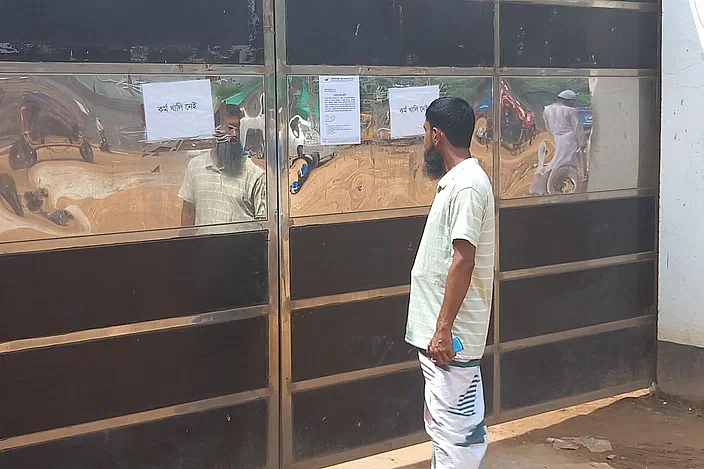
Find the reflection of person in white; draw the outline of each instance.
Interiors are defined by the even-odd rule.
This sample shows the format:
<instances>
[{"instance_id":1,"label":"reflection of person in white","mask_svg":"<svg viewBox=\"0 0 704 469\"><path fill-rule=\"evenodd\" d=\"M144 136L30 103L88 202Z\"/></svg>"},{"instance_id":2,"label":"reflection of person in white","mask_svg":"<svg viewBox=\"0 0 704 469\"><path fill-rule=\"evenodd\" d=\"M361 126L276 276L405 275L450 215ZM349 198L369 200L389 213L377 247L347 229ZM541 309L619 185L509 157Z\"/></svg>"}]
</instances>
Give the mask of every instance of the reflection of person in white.
<instances>
[{"instance_id":1,"label":"reflection of person in white","mask_svg":"<svg viewBox=\"0 0 704 469\"><path fill-rule=\"evenodd\" d=\"M540 151L538 156L539 162L535 180L533 186L540 181L540 187L531 187L531 193L537 195L543 195L547 192L551 192L550 176L553 171L560 168L565 168L576 185L578 179L577 170L578 165L581 161L581 155L586 149L584 130L580 120L579 112L574 108L577 96L572 90L566 90L559 93L556 102L546 107L543 114L546 130L553 136L555 144L555 154L546 167L544 160L548 151ZM541 182L545 182L546 186Z\"/></svg>"}]
</instances>

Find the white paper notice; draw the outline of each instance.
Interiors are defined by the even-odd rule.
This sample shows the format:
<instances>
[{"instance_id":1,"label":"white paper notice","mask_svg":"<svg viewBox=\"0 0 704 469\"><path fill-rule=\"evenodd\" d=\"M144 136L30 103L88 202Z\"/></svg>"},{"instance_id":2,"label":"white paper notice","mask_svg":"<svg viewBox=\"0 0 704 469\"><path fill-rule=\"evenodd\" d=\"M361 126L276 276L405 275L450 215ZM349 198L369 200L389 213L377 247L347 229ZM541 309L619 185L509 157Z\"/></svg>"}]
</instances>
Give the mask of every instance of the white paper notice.
<instances>
[{"instance_id":1,"label":"white paper notice","mask_svg":"<svg viewBox=\"0 0 704 469\"><path fill-rule=\"evenodd\" d=\"M147 141L152 142L156 141L203 137L211 137L214 132L214 117L210 80L192 80L186 81L150 83L142 85L146 125Z\"/></svg>"},{"instance_id":2,"label":"white paper notice","mask_svg":"<svg viewBox=\"0 0 704 469\"><path fill-rule=\"evenodd\" d=\"M321 145L361 144L360 91L359 76L319 76L320 125L321 129L320 133Z\"/></svg>"},{"instance_id":3,"label":"white paper notice","mask_svg":"<svg viewBox=\"0 0 704 469\"><path fill-rule=\"evenodd\" d=\"M425 121L425 113L429 105L435 100L439 98L439 86L425 86L421 87L389 88L388 93L390 109L391 127L391 138L401 138L422 135L425 133L423 126Z\"/></svg>"}]
</instances>

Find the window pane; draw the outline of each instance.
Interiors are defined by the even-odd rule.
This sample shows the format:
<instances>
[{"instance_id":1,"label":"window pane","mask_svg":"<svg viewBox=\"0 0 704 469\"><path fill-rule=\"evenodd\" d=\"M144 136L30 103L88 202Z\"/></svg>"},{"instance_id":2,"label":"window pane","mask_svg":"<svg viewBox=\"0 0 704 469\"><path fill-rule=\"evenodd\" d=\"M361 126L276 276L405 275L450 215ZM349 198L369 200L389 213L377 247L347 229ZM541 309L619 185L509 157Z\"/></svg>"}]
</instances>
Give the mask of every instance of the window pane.
<instances>
[{"instance_id":1,"label":"window pane","mask_svg":"<svg viewBox=\"0 0 704 469\"><path fill-rule=\"evenodd\" d=\"M60 76L0 77L0 243L5 242L172 228L184 226L225 224L266 219L265 122L262 116L263 80L261 76L230 76L210 79L215 112L214 123L226 120L232 127L231 135L239 134L245 148L230 143L230 151L221 153L212 137L145 143L142 83L195 79L186 77L78 75ZM183 211L187 201L193 205L193 220L184 222ZM239 118L232 118L238 109L230 105L239 105Z\"/></svg>"},{"instance_id":2,"label":"window pane","mask_svg":"<svg viewBox=\"0 0 704 469\"><path fill-rule=\"evenodd\" d=\"M501 107L501 193L503 198L515 198L656 187L658 174L658 136L659 116L656 98L657 82L651 78L592 77L588 78L542 78L502 78ZM575 100L563 100L557 96L565 91L574 93Z\"/></svg>"},{"instance_id":3,"label":"window pane","mask_svg":"<svg viewBox=\"0 0 704 469\"><path fill-rule=\"evenodd\" d=\"M493 3L459 0L288 0L287 5L287 35L288 63L293 64L313 65L320 64L343 65L414 66L493 66Z\"/></svg>"},{"instance_id":4,"label":"window pane","mask_svg":"<svg viewBox=\"0 0 704 469\"><path fill-rule=\"evenodd\" d=\"M318 76L290 76L288 92L289 108L288 159L290 165L288 186L292 217L380 210L430 205L436 192L436 182L424 175L424 150L423 135L392 139L388 88L416 86L438 86L440 97L449 96L462 98L474 107L477 118L470 150L491 178L493 162L493 146L491 142L493 131L491 99L493 80L489 77L392 77L370 76L360 77L361 99L361 145L321 146L320 141L320 121L318 97L319 81ZM303 152L299 157L298 146Z\"/></svg>"},{"instance_id":5,"label":"window pane","mask_svg":"<svg viewBox=\"0 0 704 469\"><path fill-rule=\"evenodd\" d=\"M262 0L212 0L205 2L194 2L187 0L125 0L117 2L102 0L72 0L52 1L30 0L0 0L0 61L59 61L118 62L263 64Z\"/></svg>"}]
</instances>

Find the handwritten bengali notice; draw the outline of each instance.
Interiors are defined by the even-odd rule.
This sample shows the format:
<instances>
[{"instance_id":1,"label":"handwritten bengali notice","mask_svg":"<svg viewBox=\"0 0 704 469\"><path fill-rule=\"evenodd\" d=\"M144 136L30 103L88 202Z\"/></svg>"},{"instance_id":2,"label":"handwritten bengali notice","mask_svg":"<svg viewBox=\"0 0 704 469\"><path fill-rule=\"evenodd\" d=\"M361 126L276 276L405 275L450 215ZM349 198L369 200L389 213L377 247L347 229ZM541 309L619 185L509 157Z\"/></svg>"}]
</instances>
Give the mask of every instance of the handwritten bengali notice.
<instances>
[{"instance_id":1,"label":"handwritten bengali notice","mask_svg":"<svg viewBox=\"0 0 704 469\"><path fill-rule=\"evenodd\" d=\"M209 80L192 80L184 81L150 83L142 85L146 124L147 141L151 142L177 139L211 137L214 132L214 121L211 84Z\"/></svg>"},{"instance_id":2,"label":"handwritten bengali notice","mask_svg":"<svg viewBox=\"0 0 704 469\"><path fill-rule=\"evenodd\" d=\"M390 110L391 126L391 138L402 138L423 135L424 131L425 114L428 107L433 101L439 98L439 86L425 86L421 87L389 88L388 93Z\"/></svg>"}]
</instances>

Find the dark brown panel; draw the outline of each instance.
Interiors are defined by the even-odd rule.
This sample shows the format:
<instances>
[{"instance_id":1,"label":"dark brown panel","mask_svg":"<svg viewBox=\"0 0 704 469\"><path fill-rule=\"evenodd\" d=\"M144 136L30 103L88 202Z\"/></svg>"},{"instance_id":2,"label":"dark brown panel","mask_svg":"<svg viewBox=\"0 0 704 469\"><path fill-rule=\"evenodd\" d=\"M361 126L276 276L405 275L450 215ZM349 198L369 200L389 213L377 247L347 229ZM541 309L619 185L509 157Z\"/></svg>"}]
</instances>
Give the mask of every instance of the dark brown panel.
<instances>
[{"instance_id":1,"label":"dark brown panel","mask_svg":"<svg viewBox=\"0 0 704 469\"><path fill-rule=\"evenodd\" d=\"M501 299L501 341L504 342L641 316L655 313L655 262L648 262L600 268L583 271L502 282L500 291Z\"/></svg>"},{"instance_id":2,"label":"dark brown panel","mask_svg":"<svg viewBox=\"0 0 704 469\"><path fill-rule=\"evenodd\" d=\"M416 359L416 350L405 343L405 334L408 306L408 295L404 295L300 310L292 312L292 380L299 381L412 360ZM487 340L487 345L493 344L493 313Z\"/></svg>"},{"instance_id":3,"label":"dark brown panel","mask_svg":"<svg viewBox=\"0 0 704 469\"><path fill-rule=\"evenodd\" d=\"M411 371L337 385L294 394L293 399L294 452L296 461L306 460L315 457L359 447L423 431L423 378L419 368Z\"/></svg>"},{"instance_id":4,"label":"dark brown panel","mask_svg":"<svg viewBox=\"0 0 704 469\"><path fill-rule=\"evenodd\" d=\"M329 64L334 65L373 65L472 66L493 66L493 4L489 2L481 3L458 0L289 0L285 3L287 7L287 45L288 63L307 65Z\"/></svg>"},{"instance_id":5,"label":"dark brown panel","mask_svg":"<svg viewBox=\"0 0 704 469\"><path fill-rule=\"evenodd\" d=\"M0 467L8 469L182 469L263 468L267 466L267 403L264 400L120 428L18 449L0 452Z\"/></svg>"},{"instance_id":6,"label":"dark brown panel","mask_svg":"<svg viewBox=\"0 0 704 469\"><path fill-rule=\"evenodd\" d=\"M510 410L595 391L632 382L654 378L655 341L654 326L651 325L564 341L502 353L501 358L501 410Z\"/></svg>"},{"instance_id":7,"label":"dark brown panel","mask_svg":"<svg viewBox=\"0 0 704 469\"><path fill-rule=\"evenodd\" d=\"M268 252L266 231L230 235L189 238L130 244L0 256L0 271L9 273L0 284L0 342L16 339L54 335L80 330L180 316L268 303Z\"/></svg>"},{"instance_id":8,"label":"dark brown panel","mask_svg":"<svg viewBox=\"0 0 704 469\"><path fill-rule=\"evenodd\" d=\"M291 299L308 298L410 284L410 274L425 223L425 216L349 223L295 227L290 230L291 273Z\"/></svg>"},{"instance_id":9,"label":"dark brown panel","mask_svg":"<svg viewBox=\"0 0 704 469\"><path fill-rule=\"evenodd\" d=\"M424 382L420 370L415 370L316 389L294 394L293 399L294 434L295 460L299 461L364 446L423 431L423 394ZM487 417L493 412L493 356L487 356L481 361Z\"/></svg>"},{"instance_id":10,"label":"dark brown panel","mask_svg":"<svg viewBox=\"0 0 704 469\"><path fill-rule=\"evenodd\" d=\"M178 63L263 63L263 13L261 0L241 0L201 2L196 7L188 0L151 0L147 2L136 0L124 0L119 2L80 0L63 0L59 2L48 2L36 0L0 0L0 45L0 61L54 61Z\"/></svg>"},{"instance_id":11,"label":"dark brown panel","mask_svg":"<svg viewBox=\"0 0 704 469\"><path fill-rule=\"evenodd\" d=\"M412 360L417 357L417 352L404 342L408 303L408 295L377 299L360 302L341 304L297 311L293 311L291 320L292 348L292 376L294 381L298 381L356 370L374 367Z\"/></svg>"},{"instance_id":12,"label":"dark brown panel","mask_svg":"<svg viewBox=\"0 0 704 469\"><path fill-rule=\"evenodd\" d=\"M654 197L637 198L504 209L500 213L500 268L505 271L650 251L655 249L655 226L656 202Z\"/></svg>"},{"instance_id":13,"label":"dark brown panel","mask_svg":"<svg viewBox=\"0 0 704 469\"><path fill-rule=\"evenodd\" d=\"M259 317L225 323L158 332L0 355L0 423L0 439L55 428L266 387L268 383L268 350L267 317Z\"/></svg>"},{"instance_id":14,"label":"dark brown panel","mask_svg":"<svg viewBox=\"0 0 704 469\"><path fill-rule=\"evenodd\" d=\"M602 68L657 68L659 64L658 27L658 13L603 8L502 3L500 7L501 49L501 65L512 67Z\"/></svg>"}]
</instances>

